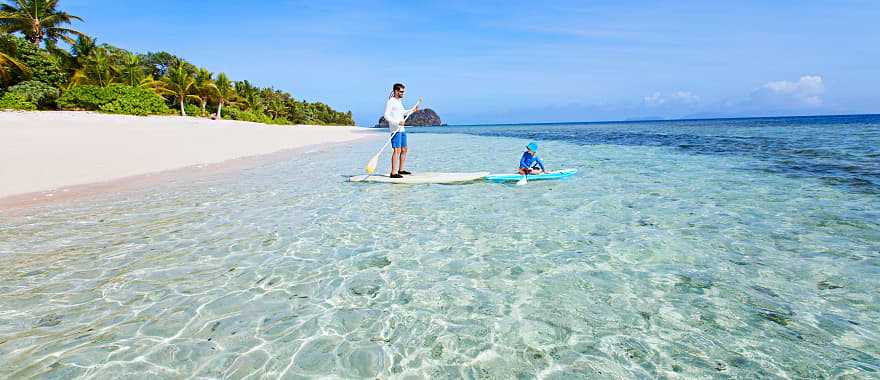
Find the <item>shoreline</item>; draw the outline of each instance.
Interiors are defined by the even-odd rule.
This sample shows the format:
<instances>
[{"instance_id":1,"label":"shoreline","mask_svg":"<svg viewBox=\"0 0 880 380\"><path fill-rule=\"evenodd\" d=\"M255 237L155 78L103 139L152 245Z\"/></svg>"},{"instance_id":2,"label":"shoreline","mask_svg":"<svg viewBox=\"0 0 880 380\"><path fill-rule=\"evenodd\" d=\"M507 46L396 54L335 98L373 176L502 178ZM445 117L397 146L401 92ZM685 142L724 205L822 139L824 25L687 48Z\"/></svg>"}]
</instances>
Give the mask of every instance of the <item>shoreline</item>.
<instances>
[{"instance_id":1,"label":"shoreline","mask_svg":"<svg viewBox=\"0 0 880 380\"><path fill-rule=\"evenodd\" d=\"M306 151L326 148L342 143L352 142L379 135L365 128L334 126L273 126L255 123L187 117L161 116L142 117L66 111L38 111L34 112L0 112L0 139L10 148L0 151L0 213L18 213L32 208L84 199L111 192L126 191L157 184L170 178L187 180L215 174L231 173L270 162L291 158ZM142 159L154 154L163 156L156 162L144 163Z\"/></svg>"}]
</instances>

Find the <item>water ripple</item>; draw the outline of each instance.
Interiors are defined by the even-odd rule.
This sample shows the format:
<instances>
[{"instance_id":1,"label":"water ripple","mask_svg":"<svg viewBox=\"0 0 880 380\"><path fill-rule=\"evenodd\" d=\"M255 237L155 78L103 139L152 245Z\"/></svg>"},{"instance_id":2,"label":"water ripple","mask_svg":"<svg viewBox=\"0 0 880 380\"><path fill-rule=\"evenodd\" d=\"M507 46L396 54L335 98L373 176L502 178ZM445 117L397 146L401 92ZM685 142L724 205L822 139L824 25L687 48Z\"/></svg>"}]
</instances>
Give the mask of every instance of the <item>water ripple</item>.
<instances>
[{"instance_id":1,"label":"water ripple","mask_svg":"<svg viewBox=\"0 0 880 380\"><path fill-rule=\"evenodd\" d=\"M582 169L572 180L515 186L481 183L458 186L396 186L349 184L335 174L355 173L375 148L364 143L313 154L309 159L269 164L231 176L206 178L191 184L174 183L60 207L47 207L0 221L0 377L17 378L315 378L615 378L776 377L780 378L875 377L880 373L880 299L880 203L875 195L848 191L819 178L750 170L766 162L752 155L695 155L674 147L612 144L586 145L549 140L541 143L547 165ZM518 138L416 133L411 137L413 170L511 170L525 141ZM824 157L827 153L817 150L797 154ZM301 173L329 173L302 179ZM492 146L491 153L473 146Z\"/></svg>"}]
</instances>

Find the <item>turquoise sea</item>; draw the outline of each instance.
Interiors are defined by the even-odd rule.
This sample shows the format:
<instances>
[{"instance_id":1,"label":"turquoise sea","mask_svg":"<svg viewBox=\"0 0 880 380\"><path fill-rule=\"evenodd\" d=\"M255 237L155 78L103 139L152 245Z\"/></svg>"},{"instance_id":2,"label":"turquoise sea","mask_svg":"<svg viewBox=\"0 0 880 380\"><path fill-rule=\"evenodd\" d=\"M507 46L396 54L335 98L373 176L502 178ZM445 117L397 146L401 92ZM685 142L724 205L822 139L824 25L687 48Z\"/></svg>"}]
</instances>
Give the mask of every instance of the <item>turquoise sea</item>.
<instances>
[{"instance_id":1,"label":"turquoise sea","mask_svg":"<svg viewBox=\"0 0 880 380\"><path fill-rule=\"evenodd\" d=\"M230 174L180 181L0 217L0 378L477 378L520 379L623 378L880 378L880 115L655 122L470 126L411 130L411 171L512 171L527 141L538 141L541 155L550 168L580 168L578 175L566 181L531 182L525 186L484 183L418 186L347 183L345 176L357 174L382 142L373 140L344 144Z\"/></svg>"}]
</instances>

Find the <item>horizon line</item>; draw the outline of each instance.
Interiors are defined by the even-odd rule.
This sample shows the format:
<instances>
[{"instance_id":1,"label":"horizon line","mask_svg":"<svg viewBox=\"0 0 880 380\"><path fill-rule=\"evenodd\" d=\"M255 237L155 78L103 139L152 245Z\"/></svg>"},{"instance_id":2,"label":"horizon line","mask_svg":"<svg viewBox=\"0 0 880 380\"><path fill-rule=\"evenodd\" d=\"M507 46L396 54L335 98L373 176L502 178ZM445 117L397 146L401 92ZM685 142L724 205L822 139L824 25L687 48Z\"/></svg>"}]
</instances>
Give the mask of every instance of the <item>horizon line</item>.
<instances>
[{"instance_id":1,"label":"horizon line","mask_svg":"<svg viewBox=\"0 0 880 380\"><path fill-rule=\"evenodd\" d=\"M622 123L670 122L695 121L728 120L768 119L793 118L839 117L874 116L880 116L880 113L866 113L864 114L826 114L804 115L761 116L723 117L695 118L652 119L626 120L607 120L585 121L538 122L493 123L454 124L441 125L451 127L478 126L502 126L525 125L553 125L576 124L597 124ZM437 127L435 126L406 126L415 128L428 127ZM376 127L367 127L371 129Z\"/></svg>"}]
</instances>

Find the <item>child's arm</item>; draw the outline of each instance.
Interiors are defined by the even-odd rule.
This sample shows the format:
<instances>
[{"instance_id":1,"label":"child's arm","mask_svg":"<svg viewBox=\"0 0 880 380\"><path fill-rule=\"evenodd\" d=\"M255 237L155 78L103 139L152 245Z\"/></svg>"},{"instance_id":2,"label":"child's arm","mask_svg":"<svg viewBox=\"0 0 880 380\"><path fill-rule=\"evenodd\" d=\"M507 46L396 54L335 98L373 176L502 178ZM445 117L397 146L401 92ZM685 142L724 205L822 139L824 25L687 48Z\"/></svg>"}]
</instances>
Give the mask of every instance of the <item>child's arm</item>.
<instances>
[{"instance_id":1,"label":"child's arm","mask_svg":"<svg viewBox=\"0 0 880 380\"><path fill-rule=\"evenodd\" d=\"M534 158L539 167L542 171L546 172L546 170L543 163L541 159L536 155Z\"/></svg>"},{"instance_id":2,"label":"child's arm","mask_svg":"<svg viewBox=\"0 0 880 380\"><path fill-rule=\"evenodd\" d=\"M528 168L530 167L529 163L530 164L527 160L527 153L524 152L519 163L519 168Z\"/></svg>"}]
</instances>

